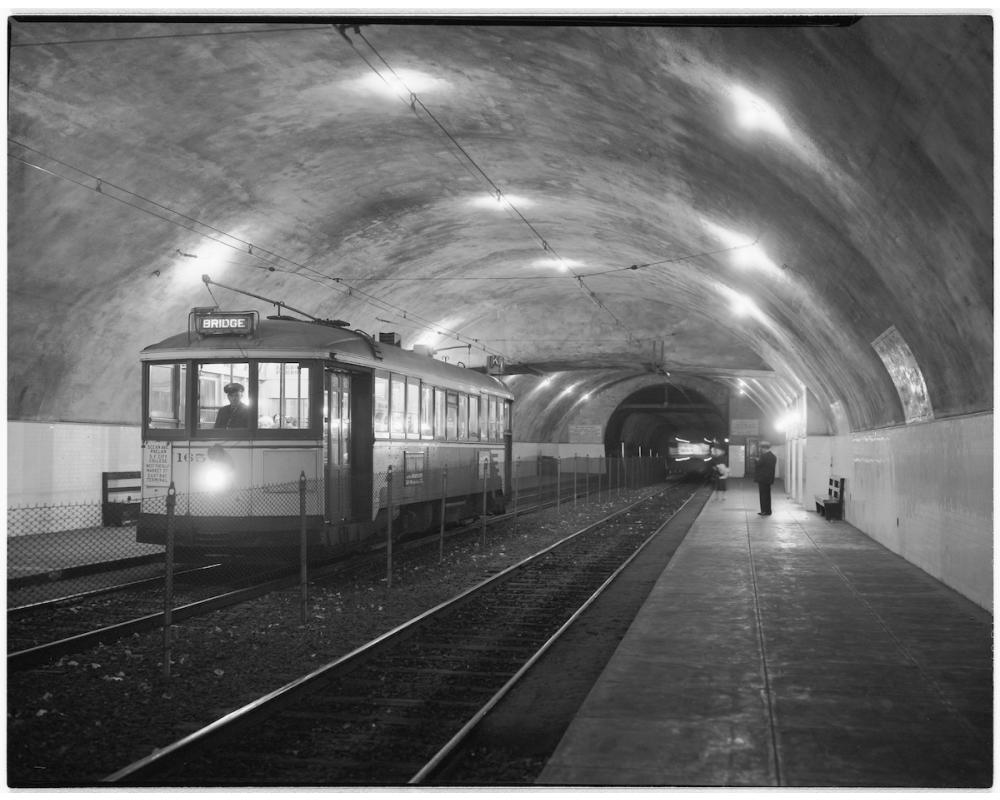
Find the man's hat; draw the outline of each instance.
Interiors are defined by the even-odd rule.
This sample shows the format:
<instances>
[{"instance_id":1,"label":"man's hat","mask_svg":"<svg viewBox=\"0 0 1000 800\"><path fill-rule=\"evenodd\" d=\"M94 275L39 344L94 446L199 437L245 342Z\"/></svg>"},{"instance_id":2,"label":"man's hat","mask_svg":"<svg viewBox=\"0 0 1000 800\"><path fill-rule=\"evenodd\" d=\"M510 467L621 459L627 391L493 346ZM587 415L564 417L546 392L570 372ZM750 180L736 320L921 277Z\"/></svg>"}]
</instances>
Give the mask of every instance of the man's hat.
<instances>
[{"instance_id":1,"label":"man's hat","mask_svg":"<svg viewBox=\"0 0 1000 800\"><path fill-rule=\"evenodd\" d=\"M236 383L228 383L224 388L224 392L228 395L234 392L243 392L244 388L242 384Z\"/></svg>"},{"instance_id":2,"label":"man's hat","mask_svg":"<svg viewBox=\"0 0 1000 800\"><path fill-rule=\"evenodd\" d=\"M760 441L759 445L763 448L769 448L771 447L771 443L767 441Z\"/></svg>"}]
</instances>

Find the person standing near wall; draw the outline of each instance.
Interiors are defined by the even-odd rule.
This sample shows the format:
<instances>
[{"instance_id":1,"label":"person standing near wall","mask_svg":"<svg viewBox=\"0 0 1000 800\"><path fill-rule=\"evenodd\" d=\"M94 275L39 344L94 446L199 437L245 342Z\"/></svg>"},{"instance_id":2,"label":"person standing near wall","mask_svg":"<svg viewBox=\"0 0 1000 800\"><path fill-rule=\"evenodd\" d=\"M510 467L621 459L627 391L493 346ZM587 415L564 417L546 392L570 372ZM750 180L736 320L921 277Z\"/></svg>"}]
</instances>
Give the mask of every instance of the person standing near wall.
<instances>
[{"instance_id":1,"label":"person standing near wall","mask_svg":"<svg viewBox=\"0 0 1000 800\"><path fill-rule=\"evenodd\" d=\"M715 464L714 468L716 475L716 489L718 494L717 499L724 500L727 487L727 479L729 476L729 467L721 461Z\"/></svg>"},{"instance_id":2,"label":"person standing near wall","mask_svg":"<svg viewBox=\"0 0 1000 800\"><path fill-rule=\"evenodd\" d=\"M771 503L771 486L774 482L776 466L776 457L770 450L770 443L766 441L761 441L759 446L762 452L757 460L754 472L754 481L758 483L760 504L759 516L768 516L772 514Z\"/></svg>"}]
</instances>

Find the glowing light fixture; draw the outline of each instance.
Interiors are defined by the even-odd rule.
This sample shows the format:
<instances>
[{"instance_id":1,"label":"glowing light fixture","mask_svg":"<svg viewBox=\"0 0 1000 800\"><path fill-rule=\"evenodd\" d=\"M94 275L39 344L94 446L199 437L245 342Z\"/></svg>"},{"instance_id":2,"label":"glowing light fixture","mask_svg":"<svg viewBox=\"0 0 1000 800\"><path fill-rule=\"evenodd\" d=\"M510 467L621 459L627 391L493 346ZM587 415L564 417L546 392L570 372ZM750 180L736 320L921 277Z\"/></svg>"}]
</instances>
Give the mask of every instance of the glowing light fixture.
<instances>
[{"instance_id":1,"label":"glowing light fixture","mask_svg":"<svg viewBox=\"0 0 1000 800\"><path fill-rule=\"evenodd\" d=\"M572 259L558 258L541 258L532 262L532 267L553 269L564 272L583 265L581 262Z\"/></svg>"},{"instance_id":2,"label":"glowing light fixture","mask_svg":"<svg viewBox=\"0 0 1000 800\"><path fill-rule=\"evenodd\" d=\"M729 255L732 263L739 268L754 269L779 273L780 269L770 258L762 247L754 238L718 225L706 219L701 219L704 229L731 251Z\"/></svg>"},{"instance_id":3,"label":"glowing light fixture","mask_svg":"<svg viewBox=\"0 0 1000 800\"><path fill-rule=\"evenodd\" d=\"M356 81L355 86L359 89L369 94L373 93L387 98L400 99L410 102L410 93L421 94L441 88L446 83L439 79L434 78L425 73L414 70L400 69L394 73L385 72L378 74L371 72Z\"/></svg>"},{"instance_id":4,"label":"glowing light fixture","mask_svg":"<svg viewBox=\"0 0 1000 800\"><path fill-rule=\"evenodd\" d=\"M177 275L186 283L201 283L203 274L216 276L224 272L229 264L234 252L232 248L222 243L211 241L190 252L178 249L175 261L177 268Z\"/></svg>"},{"instance_id":5,"label":"glowing light fixture","mask_svg":"<svg viewBox=\"0 0 1000 800\"><path fill-rule=\"evenodd\" d=\"M473 206L479 208L498 210L504 210L511 206L522 208L526 208L534 205L534 202L525 196L511 194L501 193L499 194L488 194L478 195L468 202Z\"/></svg>"},{"instance_id":6,"label":"glowing light fixture","mask_svg":"<svg viewBox=\"0 0 1000 800\"><path fill-rule=\"evenodd\" d=\"M768 103L760 97L739 86L734 86L729 92L734 105L736 122L742 127L751 130L759 130L786 138L790 138L790 131L778 112Z\"/></svg>"}]
</instances>

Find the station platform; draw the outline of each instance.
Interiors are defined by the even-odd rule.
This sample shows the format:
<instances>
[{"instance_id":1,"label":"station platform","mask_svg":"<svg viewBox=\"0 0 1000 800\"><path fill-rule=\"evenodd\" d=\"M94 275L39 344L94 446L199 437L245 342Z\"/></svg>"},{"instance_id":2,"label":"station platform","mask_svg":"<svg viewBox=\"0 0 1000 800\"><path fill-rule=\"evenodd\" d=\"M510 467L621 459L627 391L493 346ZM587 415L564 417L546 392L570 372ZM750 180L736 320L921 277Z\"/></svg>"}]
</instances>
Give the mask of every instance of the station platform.
<instances>
[{"instance_id":1,"label":"station platform","mask_svg":"<svg viewBox=\"0 0 1000 800\"><path fill-rule=\"evenodd\" d=\"M772 517L760 517L756 483L730 479L724 501L717 492L707 501L535 783L556 786L987 788L993 785L993 690L992 615L878 544L845 521L830 521L784 497L779 484L774 487Z\"/></svg>"}]
</instances>

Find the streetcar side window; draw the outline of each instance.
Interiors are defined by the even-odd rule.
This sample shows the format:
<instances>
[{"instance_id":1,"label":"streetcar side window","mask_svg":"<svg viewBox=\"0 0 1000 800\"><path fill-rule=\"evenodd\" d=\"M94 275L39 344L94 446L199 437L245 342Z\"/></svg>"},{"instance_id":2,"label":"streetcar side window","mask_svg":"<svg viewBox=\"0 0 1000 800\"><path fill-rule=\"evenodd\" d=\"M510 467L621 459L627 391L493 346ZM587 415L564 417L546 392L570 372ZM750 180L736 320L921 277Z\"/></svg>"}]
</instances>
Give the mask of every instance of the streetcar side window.
<instances>
[{"instance_id":1,"label":"streetcar side window","mask_svg":"<svg viewBox=\"0 0 1000 800\"><path fill-rule=\"evenodd\" d=\"M309 429L311 421L309 403L310 381L310 367L296 362L261 362L258 366L256 393L257 405L257 429L283 429L300 430Z\"/></svg>"},{"instance_id":2,"label":"streetcar side window","mask_svg":"<svg viewBox=\"0 0 1000 800\"><path fill-rule=\"evenodd\" d=\"M420 380L416 378L406 378L406 403L405 418L406 434L407 438L420 438Z\"/></svg>"},{"instance_id":3,"label":"streetcar side window","mask_svg":"<svg viewBox=\"0 0 1000 800\"><path fill-rule=\"evenodd\" d=\"M480 397L474 395L469 397L469 440L480 440Z\"/></svg>"},{"instance_id":4,"label":"streetcar side window","mask_svg":"<svg viewBox=\"0 0 1000 800\"><path fill-rule=\"evenodd\" d=\"M434 421L434 437L439 440L446 439L446 406L445 391L441 389L434 389L435 404Z\"/></svg>"},{"instance_id":5,"label":"streetcar side window","mask_svg":"<svg viewBox=\"0 0 1000 800\"><path fill-rule=\"evenodd\" d=\"M446 403L445 438L449 440L456 440L458 437L458 393L450 391L446 393Z\"/></svg>"},{"instance_id":6,"label":"streetcar side window","mask_svg":"<svg viewBox=\"0 0 1000 800\"><path fill-rule=\"evenodd\" d=\"M384 438L389 437L389 379L387 373L375 374L374 381L374 432L377 437Z\"/></svg>"},{"instance_id":7,"label":"streetcar side window","mask_svg":"<svg viewBox=\"0 0 1000 800\"><path fill-rule=\"evenodd\" d=\"M458 436L459 440L468 440L469 397L464 393L460 393L458 399Z\"/></svg>"},{"instance_id":8,"label":"streetcar side window","mask_svg":"<svg viewBox=\"0 0 1000 800\"><path fill-rule=\"evenodd\" d=\"M422 438L428 439L433 437L433 421L434 401L433 403L434 392L433 387L428 384L424 383L421 386L420 434Z\"/></svg>"},{"instance_id":9,"label":"streetcar side window","mask_svg":"<svg viewBox=\"0 0 1000 800\"><path fill-rule=\"evenodd\" d=\"M390 374L390 431L392 437L405 437L405 378L397 374Z\"/></svg>"},{"instance_id":10,"label":"streetcar side window","mask_svg":"<svg viewBox=\"0 0 1000 800\"><path fill-rule=\"evenodd\" d=\"M197 364L197 426L201 429L223 428L249 430L250 413L253 403L251 395L250 366L248 362L205 362ZM242 387L242 392L232 392L233 384ZM227 387L231 388L227 394Z\"/></svg>"},{"instance_id":11,"label":"streetcar side window","mask_svg":"<svg viewBox=\"0 0 1000 800\"><path fill-rule=\"evenodd\" d=\"M187 370L187 363L175 363L171 364L150 364L148 371L148 417L147 421L149 429L184 429L186 424Z\"/></svg>"},{"instance_id":12,"label":"streetcar side window","mask_svg":"<svg viewBox=\"0 0 1000 800\"><path fill-rule=\"evenodd\" d=\"M496 441L498 438L497 434L498 420L497 398L493 396L489 396L489 410L488 429L489 441Z\"/></svg>"}]
</instances>

